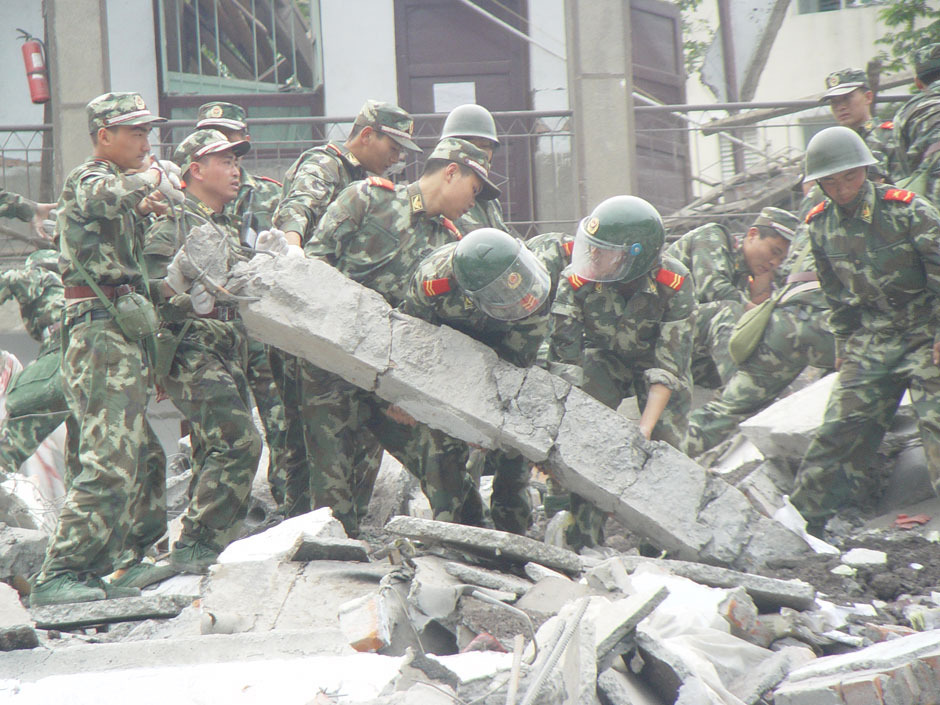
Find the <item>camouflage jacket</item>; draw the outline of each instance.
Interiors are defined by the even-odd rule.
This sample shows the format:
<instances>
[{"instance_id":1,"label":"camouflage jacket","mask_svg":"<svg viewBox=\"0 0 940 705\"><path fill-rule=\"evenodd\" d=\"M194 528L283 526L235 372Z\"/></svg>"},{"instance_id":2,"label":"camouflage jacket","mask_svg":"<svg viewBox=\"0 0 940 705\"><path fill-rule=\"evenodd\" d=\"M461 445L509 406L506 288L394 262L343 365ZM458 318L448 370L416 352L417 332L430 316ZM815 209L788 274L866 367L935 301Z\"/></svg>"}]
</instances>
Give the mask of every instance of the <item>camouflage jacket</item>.
<instances>
[{"instance_id":1,"label":"camouflage jacket","mask_svg":"<svg viewBox=\"0 0 940 705\"><path fill-rule=\"evenodd\" d=\"M748 284L750 274L741 249L737 247L732 235L721 225L710 223L691 230L665 249L665 254L682 263L690 271L695 300L699 303L723 300L739 301L746 304L751 300Z\"/></svg>"},{"instance_id":2,"label":"camouflage jacket","mask_svg":"<svg viewBox=\"0 0 940 705\"><path fill-rule=\"evenodd\" d=\"M58 273L34 264L0 272L0 304L4 303L12 297L17 301L23 322L32 339L42 343L50 336L49 327L60 321L65 302L63 285Z\"/></svg>"},{"instance_id":3,"label":"camouflage jacket","mask_svg":"<svg viewBox=\"0 0 940 705\"><path fill-rule=\"evenodd\" d=\"M619 356L626 364L643 373L649 384L661 383L673 391L684 388L688 380L693 341L695 301L688 270L676 260L664 255L661 267L631 282L597 283L585 281L573 274L560 280L552 307L553 318L549 354L550 361L582 366L584 350L588 348L607 350Z\"/></svg>"},{"instance_id":4,"label":"camouflage jacket","mask_svg":"<svg viewBox=\"0 0 940 705\"><path fill-rule=\"evenodd\" d=\"M897 158L897 149L894 136L894 122L888 121L876 122L872 117L865 123L855 129L865 142L878 162L878 170L887 177L888 182L892 182L899 177L900 165Z\"/></svg>"},{"instance_id":5,"label":"camouflage jacket","mask_svg":"<svg viewBox=\"0 0 940 705\"><path fill-rule=\"evenodd\" d=\"M241 230L246 211L250 206L251 220L249 226L257 232L271 228L273 215L278 205L281 195L282 185L276 180L261 176L253 176L242 168L240 172L240 187L235 200L226 205L224 212L237 217L233 220Z\"/></svg>"},{"instance_id":6,"label":"camouflage jacket","mask_svg":"<svg viewBox=\"0 0 940 705\"><path fill-rule=\"evenodd\" d=\"M476 201L473 207L455 223L462 234L467 234L479 228L490 227L515 235L514 231L505 223L500 205L497 199L481 201Z\"/></svg>"},{"instance_id":7,"label":"camouflage jacket","mask_svg":"<svg viewBox=\"0 0 940 705\"><path fill-rule=\"evenodd\" d=\"M493 318L482 311L463 293L453 274L452 259L457 243L450 243L437 249L421 262L412 277L410 287L402 307L402 311L433 323L448 325L493 348L500 357L520 367L528 367L534 363L540 346L549 333L550 319L551 295L539 309L522 320L504 321ZM570 256L566 252L562 235L556 234L545 234L525 243L547 268L551 276L553 293L560 275Z\"/></svg>"},{"instance_id":8,"label":"camouflage jacket","mask_svg":"<svg viewBox=\"0 0 940 705\"><path fill-rule=\"evenodd\" d=\"M854 212L850 215L828 199L819 203L808 213L809 235L821 285L832 309L830 325L838 340L843 341L859 330L896 332L900 334L914 326L929 325L940 340L940 213L925 200L909 192L865 181Z\"/></svg>"},{"instance_id":9,"label":"camouflage jacket","mask_svg":"<svg viewBox=\"0 0 940 705\"><path fill-rule=\"evenodd\" d=\"M926 194L934 205L940 205L940 154L931 151L934 144L939 146L935 149L940 151L940 90L940 80L934 82L903 105L896 114L894 120L894 128L899 166L899 177L907 177L914 173L925 159L933 153L934 159L928 179Z\"/></svg>"},{"instance_id":10,"label":"camouflage jacket","mask_svg":"<svg viewBox=\"0 0 940 705\"><path fill-rule=\"evenodd\" d=\"M217 213L200 201L187 194L186 200L178 211L178 217L163 217L155 221L146 233L144 255L150 277L155 280L161 280L166 276L167 268L176 253L184 243L191 229L204 224L204 219L217 224L229 237L232 245L237 246L239 233L235 225L235 218L227 212ZM212 319L203 319L193 312L188 293L174 295L159 306L161 320L171 322L191 318L202 321L208 326L227 326L228 322L222 322Z\"/></svg>"},{"instance_id":11,"label":"camouflage jacket","mask_svg":"<svg viewBox=\"0 0 940 705\"><path fill-rule=\"evenodd\" d=\"M0 217L7 218L15 218L24 221L29 221L35 216L35 208L31 201L18 194L0 188Z\"/></svg>"},{"instance_id":12,"label":"camouflage jacket","mask_svg":"<svg viewBox=\"0 0 940 705\"><path fill-rule=\"evenodd\" d=\"M399 305L406 295L414 268L434 249L460 238L456 225L443 216L432 216L426 211L418 184L396 185L382 177L371 177L347 188L330 204L305 247L306 255L324 260L352 279L382 294L393 307Z\"/></svg>"},{"instance_id":13,"label":"camouflage jacket","mask_svg":"<svg viewBox=\"0 0 940 705\"><path fill-rule=\"evenodd\" d=\"M331 143L308 150L299 157L286 173L281 198L273 219L274 226L283 231L294 231L302 234L302 244L307 242L330 203L351 183L366 178L366 172L355 157L344 146Z\"/></svg>"},{"instance_id":14,"label":"camouflage jacket","mask_svg":"<svg viewBox=\"0 0 940 705\"><path fill-rule=\"evenodd\" d=\"M146 288L138 259L140 255L143 242L143 220L135 211L136 204L153 189L139 175L122 173L114 163L103 159L90 159L72 170L66 179L57 206L56 232L61 252L60 267L63 284L67 287L88 285L86 280L74 265L65 248L82 264L92 279L98 284L111 285L131 284L146 295Z\"/></svg>"}]
</instances>

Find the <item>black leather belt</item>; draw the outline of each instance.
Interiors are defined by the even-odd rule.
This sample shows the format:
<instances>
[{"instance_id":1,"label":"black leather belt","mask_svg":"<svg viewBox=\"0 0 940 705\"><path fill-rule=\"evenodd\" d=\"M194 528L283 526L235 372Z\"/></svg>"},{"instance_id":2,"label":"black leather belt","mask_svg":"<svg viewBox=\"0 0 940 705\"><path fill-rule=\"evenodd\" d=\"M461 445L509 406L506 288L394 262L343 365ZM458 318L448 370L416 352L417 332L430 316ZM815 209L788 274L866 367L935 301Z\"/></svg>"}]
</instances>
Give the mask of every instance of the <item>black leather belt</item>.
<instances>
[{"instance_id":1,"label":"black leather belt","mask_svg":"<svg viewBox=\"0 0 940 705\"><path fill-rule=\"evenodd\" d=\"M209 318L225 322L235 320L238 316L238 308L234 306L223 306L213 308L210 312L200 316L203 318Z\"/></svg>"}]
</instances>

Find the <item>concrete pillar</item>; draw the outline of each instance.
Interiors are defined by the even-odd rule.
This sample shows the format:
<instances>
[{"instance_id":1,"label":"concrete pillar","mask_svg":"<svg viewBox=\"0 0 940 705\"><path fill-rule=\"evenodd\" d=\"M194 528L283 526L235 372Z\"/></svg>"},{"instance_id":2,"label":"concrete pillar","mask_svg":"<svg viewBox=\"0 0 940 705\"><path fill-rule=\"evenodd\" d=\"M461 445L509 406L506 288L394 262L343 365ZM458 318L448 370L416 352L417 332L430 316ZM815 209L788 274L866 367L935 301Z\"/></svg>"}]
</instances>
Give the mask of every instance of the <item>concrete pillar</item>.
<instances>
[{"instance_id":1,"label":"concrete pillar","mask_svg":"<svg viewBox=\"0 0 940 705\"><path fill-rule=\"evenodd\" d=\"M632 51L629 0L592 0L588 2L565 0L569 94L573 116L575 167L579 196L579 215L584 216L601 200L614 195L635 193L637 184L635 172L636 156L632 91Z\"/></svg>"},{"instance_id":2,"label":"concrete pillar","mask_svg":"<svg viewBox=\"0 0 940 705\"><path fill-rule=\"evenodd\" d=\"M107 21L107 0L44 0L47 20L49 62L54 136L54 172L57 193L69 171L84 160L91 152L85 107L89 100L109 90L111 85L109 63Z\"/></svg>"}]
</instances>

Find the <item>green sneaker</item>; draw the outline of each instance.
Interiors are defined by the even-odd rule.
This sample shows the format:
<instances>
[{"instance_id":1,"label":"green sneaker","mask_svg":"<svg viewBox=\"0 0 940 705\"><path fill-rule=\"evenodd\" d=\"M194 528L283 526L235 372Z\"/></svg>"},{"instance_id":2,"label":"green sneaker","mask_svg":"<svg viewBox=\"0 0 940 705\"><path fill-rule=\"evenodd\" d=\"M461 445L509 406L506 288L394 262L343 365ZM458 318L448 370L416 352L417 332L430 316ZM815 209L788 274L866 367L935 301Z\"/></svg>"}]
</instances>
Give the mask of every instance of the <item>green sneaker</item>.
<instances>
[{"instance_id":1,"label":"green sneaker","mask_svg":"<svg viewBox=\"0 0 940 705\"><path fill-rule=\"evenodd\" d=\"M135 587L127 587L117 586L96 576L91 576L86 580L86 584L104 590L106 594L106 599L115 599L140 596L140 590Z\"/></svg>"},{"instance_id":2,"label":"green sneaker","mask_svg":"<svg viewBox=\"0 0 940 705\"><path fill-rule=\"evenodd\" d=\"M220 552L210 545L201 541L196 541L192 543L184 543L178 540L170 553L169 566L178 573L207 574L210 566L215 563Z\"/></svg>"},{"instance_id":3,"label":"green sneaker","mask_svg":"<svg viewBox=\"0 0 940 705\"><path fill-rule=\"evenodd\" d=\"M160 565L144 562L139 562L126 569L119 577L110 581L111 587L129 587L142 589L146 587L160 582L178 573L170 565Z\"/></svg>"},{"instance_id":4,"label":"green sneaker","mask_svg":"<svg viewBox=\"0 0 940 705\"><path fill-rule=\"evenodd\" d=\"M30 607L37 607L51 605L88 602L106 599L108 595L104 589L91 586L79 580L75 573L65 573L34 585L29 598Z\"/></svg>"}]
</instances>

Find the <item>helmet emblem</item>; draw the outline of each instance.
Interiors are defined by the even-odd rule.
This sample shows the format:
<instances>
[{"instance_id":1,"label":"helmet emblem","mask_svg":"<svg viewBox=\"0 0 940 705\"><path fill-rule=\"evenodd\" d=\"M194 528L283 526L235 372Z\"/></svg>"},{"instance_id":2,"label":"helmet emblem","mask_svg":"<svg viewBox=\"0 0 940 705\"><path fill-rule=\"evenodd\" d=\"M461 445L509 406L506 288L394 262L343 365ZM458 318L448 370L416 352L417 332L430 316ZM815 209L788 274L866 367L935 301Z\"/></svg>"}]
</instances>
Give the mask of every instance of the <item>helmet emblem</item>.
<instances>
[{"instance_id":1,"label":"helmet emblem","mask_svg":"<svg viewBox=\"0 0 940 705\"><path fill-rule=\"evenodd\" d=\"M207 117L214 118L218 118L222 116L223 110L221 106L215 105L210 108L207 113Z\"/></svg>"},{"instance_id":2,"label":"helmet emblem","mask_svg":"<svg viewBox=\"0 0 940 705\"><path fill-rule=\"evenodd\" d=\"M515 289L519 287L522 282L522 275L518 272L511 272L508 276L506 282L509 289Z\"/></svg>"},{"instance_id":3,"label":"helmet emblem","mask_svg":"<svg viewBox=\"0 0 940 705\"><path fill-rule=\"evenodd\" d=\"M599 226L599 220L597 217L593 217L588 220L585 226L585 230L589 235L593 235L598 230Z\"/></svg>"}]
</instances>

